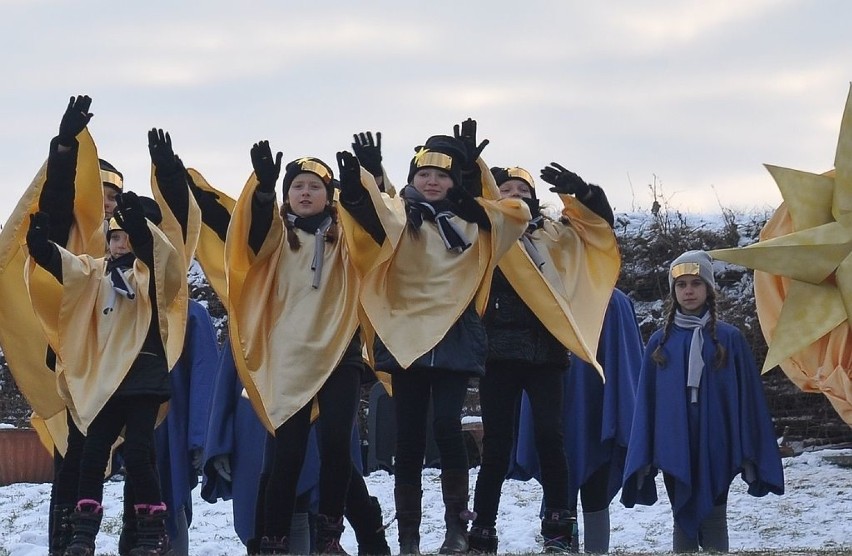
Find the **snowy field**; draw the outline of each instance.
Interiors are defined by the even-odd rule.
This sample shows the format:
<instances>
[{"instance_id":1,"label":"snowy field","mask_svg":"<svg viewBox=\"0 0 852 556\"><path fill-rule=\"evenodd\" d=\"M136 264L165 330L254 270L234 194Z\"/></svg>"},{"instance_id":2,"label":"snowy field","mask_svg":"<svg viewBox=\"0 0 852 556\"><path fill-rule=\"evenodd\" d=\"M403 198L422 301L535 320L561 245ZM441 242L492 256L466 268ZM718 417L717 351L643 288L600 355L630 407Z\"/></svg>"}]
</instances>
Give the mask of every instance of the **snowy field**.
<instances>
[{"instance_id":1,"label":"snowy field","mask_svg":"<svg viewBox=\"0 0 852 556\"><path fill-rule=\"evenodd\" d=\"M745 492L744 483L738 479L733 483L728 509L731 552L766 551L792 553L807 553L819 550L852 551L852 468L831 463L830 459L839 456L852 460L852 449L810 452L784 460L787 493L782 496L750 497ZM0 554L15 556L41 556L46 555L49 484L16 484L0 488ZM659 502L655 506L626 509L616 500L612 505L612 551L622 553L668 552L671 546L671 514L662 483L658 481ZM537 519L542 491L536 482L507 481L504 487L498 524L501 554L539 552ZM190 530L191 556L244 555L244 550L232 528L231 503L222 502L212 505L201 500L196 489L193 522ZM424 513L421 548L427 552L436 552L443 538L443 513L438 472L430 469L424 472ZM108 482L106 486L104 525L97 540L98 554L115 554L120 525L121 483ZM368 487L381 501L386 521L393 517L393 477L378 471L367 478ZM352 530L347 527L342 544L349 553L358 554ZM388 530L390 548L397 552L395 522ZM471 488L475 484L477 469L472 469Z\"/></svg>"}]
</instances>

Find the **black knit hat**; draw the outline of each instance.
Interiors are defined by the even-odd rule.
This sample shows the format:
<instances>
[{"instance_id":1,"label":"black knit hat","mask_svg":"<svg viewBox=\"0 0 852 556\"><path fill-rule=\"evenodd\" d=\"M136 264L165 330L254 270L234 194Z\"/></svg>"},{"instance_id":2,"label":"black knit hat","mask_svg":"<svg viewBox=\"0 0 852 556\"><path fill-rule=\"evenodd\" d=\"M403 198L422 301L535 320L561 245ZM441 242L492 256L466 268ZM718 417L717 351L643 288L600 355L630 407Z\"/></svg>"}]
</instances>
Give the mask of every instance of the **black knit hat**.
<instances>
[{"instance_id":1,"label":"black knit hat","mask_svg":"<svg viewBox=\"0 0 852 556\"><path fill-rule=\"evenodd\" d=\"M498 187L507 181L514 179L520 180L526 183L529 187L532 198L536 199L534 180L528 171L519 167L493 167L490 169Z\"/></svg>"},{"instance_id":2,"label":"black knit hat","mask_svg":"<svg viewBox=\"0 0 852 556\"><path fill-rule=\"evenodd\" d=\"M408 183L412 183L415 174L420 168L429 167L437 168L448 173L457 187L462 185L462 169L466 164L467 158L464 146L458 139L444 135L437 135L429 138L424 145L415 149L415 156L411 159Z\"/></svg>"},{"instance_id":3,"label":"black knit hat","mask_svg":"<svg viewBox=\"0 0 852 556\"><path fill-rule=\"evenodd\" d=\"M99 159L99 164L101 179L104 185L112 188L119 192L123 191L123 175L110 163L102 159Z\"/></svg>"},{"instance_id":4,"label":"black knit hat","mask_svg":"<svg viewBox=\"0 0 852 556\"><path fill-rule=\"evenodd\" d=\"M285 174L283 180L283 196L286 200L288 193L293 181L299 174L306 173L312 173L319 177L325 185L328 197L328 202L332 201L334 197L334 189L335 183L333 171L327 164L318 158L310 157L304 157L292 161L287 164L285 168Z\"/></svg>"}]
</instances>

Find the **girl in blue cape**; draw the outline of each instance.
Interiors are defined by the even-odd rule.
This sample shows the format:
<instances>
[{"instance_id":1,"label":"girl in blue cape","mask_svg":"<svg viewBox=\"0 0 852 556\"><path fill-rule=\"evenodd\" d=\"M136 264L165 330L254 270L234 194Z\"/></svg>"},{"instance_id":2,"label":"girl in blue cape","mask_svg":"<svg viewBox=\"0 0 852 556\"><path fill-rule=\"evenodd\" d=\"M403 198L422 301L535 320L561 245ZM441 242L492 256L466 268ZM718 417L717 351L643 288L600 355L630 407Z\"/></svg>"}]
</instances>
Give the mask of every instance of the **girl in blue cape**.
<instances>
[{"instance_id":1,"label":"girl in blue cape","mask_svg":"<svg viewBox=\"0 0 852 556\"><path fill-rule=\"evenodd\" d=\"M738 473L748 484L748 493L759 497L771 492L779 495L784 493L783 469L773 427L756 365L745 338L738 329L717 319L715 288L711 257L704 251L688 251L673 261L670 267L671 306L665 327L653 334L646 348L637 394L636 406L625 468L622 501L628 508L637 503L649 505L657 500L654 477L661 470L673 513L673 552L692 552L702 548L722 552L729 550L726 511L729 486Z\"/></svg>"}]
</instances>

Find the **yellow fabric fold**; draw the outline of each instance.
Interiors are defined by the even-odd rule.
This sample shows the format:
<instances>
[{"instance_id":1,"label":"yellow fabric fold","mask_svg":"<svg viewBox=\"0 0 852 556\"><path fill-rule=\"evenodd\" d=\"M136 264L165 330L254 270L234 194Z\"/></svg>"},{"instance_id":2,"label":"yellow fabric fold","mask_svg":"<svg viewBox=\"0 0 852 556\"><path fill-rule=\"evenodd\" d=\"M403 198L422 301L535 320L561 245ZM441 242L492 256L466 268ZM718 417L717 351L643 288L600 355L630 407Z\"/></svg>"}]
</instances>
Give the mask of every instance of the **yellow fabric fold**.
<instances>
[{"instance_id":1,"label":"yellow fabric fold","mask_svg":"<svg viewBox=\"0 0 852 556\"><path fill-rule=\"evenodd\" d=\"M247 242L251 223L251 205L257 182L252 174L235 205L225 247L229 307L229 325L235 357L242 360L236 367L253 406L268 430L274 431L313 398L342 358L358 327L358 279L342 237L325 245L322 279L318 288L312 288L313 275L311 264L314 254L314 235L296 229L302 247L294 252L286 240L283 221L276 202L271 227L258 253L254 254Z\"/></svg>"},{"instance_id":2,"label":"yellow fabric fold","mask_svg":"<svg viewBox=\"0 0 852 556\"><path fill-rule=\"evenodd\" d=\"M195 251L195 256L201 266L206 278L224 306L228 307L228 302L225 263L225 243L216 232L204 224L202 220L197 247ZM236 201L214 187L208 182L198 170L189 167L188 171L194 182L201 189L216 194L220 205L232 214Z\"/></svg>"},{"instance_id":3,"label":"yellow fabric fold","mask_svg":"<svg viewBox=\"0 0 852 556\"><path fill-rule=\"evenodd\" d=\"M29 215L38 210L38 201L47 176L46 161L27 188L0 232L0 306L0 343L16 385L37 415L49 420L56 416L64 422L65 405L57 390L56 375L46 364L47 341L31 304L24 276L27 256L26 235L29 225ZM96 257L104 255L105 243L103 228L103 188L100 177L97 151L90 134L85 129L77 138L79 143L75 179L74 221L70 233L67 248L74 253L86 253ZM57 448L64 454L66 438L57 438ZM57 297L59 289L45 291L46 296Z\"/></svg>"}]
</instances>

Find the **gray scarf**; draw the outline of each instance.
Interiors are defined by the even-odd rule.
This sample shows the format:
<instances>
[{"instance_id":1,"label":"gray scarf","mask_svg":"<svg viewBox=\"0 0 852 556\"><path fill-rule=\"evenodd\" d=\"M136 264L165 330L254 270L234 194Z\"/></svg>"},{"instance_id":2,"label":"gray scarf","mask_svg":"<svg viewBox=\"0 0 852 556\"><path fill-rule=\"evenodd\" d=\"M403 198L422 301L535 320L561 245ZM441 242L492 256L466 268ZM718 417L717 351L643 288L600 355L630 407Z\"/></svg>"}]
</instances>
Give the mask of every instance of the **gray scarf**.
<instances>
[{"instance_id":1,"label":"gray scarf","mask_svg":"<svg viewBox=\"0 0 852 556\"><path fill-rule=\"evenodd\" d=\"M313 289L318 289L321 281L324 259L324 254L326 239L326 234L332 223L332 216L327 216L320 224L313 233L315 238L315 249L311 265L311 269L314 273L312 284ZM298 221L299 217L291 213L287 213L286 217L290 222L298 227Z\"/></svg>"},{"instance_id":2,"label":"gray scarf","mask_svg":"<svg viewBox=\"0 0 852 556\"><path fill-rule=\"evenodd\" d=\"M703 329L710 320L711 316L709 311L701 317L683 314L680 310L677 310L674 318L674 324L682 329L693 330L688 359L687 389L689 390L691 403L697 403L698 399L698 392L704 367L704 363L702 355L704 342L703 333Z\"/></svg>"},{"instance_id":3,"label":"gray scarf","mask_svg":"<svg viewBox=\"0 0 852 556\"><path fill-rule=\"evenodd\" d=\"M521 241L527 253L532 260L536 267L540 270L546 262L540 253L537 247L532 240L532 233L543 226L543 217L539 215L531 220L525 232L521 237Z\"/></svg>"}]
</instances>

